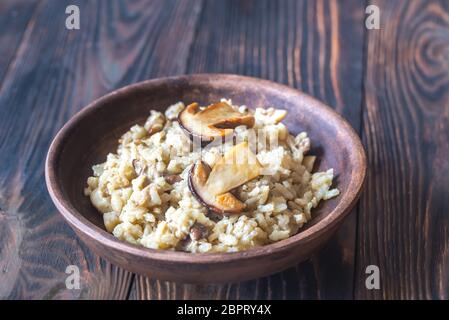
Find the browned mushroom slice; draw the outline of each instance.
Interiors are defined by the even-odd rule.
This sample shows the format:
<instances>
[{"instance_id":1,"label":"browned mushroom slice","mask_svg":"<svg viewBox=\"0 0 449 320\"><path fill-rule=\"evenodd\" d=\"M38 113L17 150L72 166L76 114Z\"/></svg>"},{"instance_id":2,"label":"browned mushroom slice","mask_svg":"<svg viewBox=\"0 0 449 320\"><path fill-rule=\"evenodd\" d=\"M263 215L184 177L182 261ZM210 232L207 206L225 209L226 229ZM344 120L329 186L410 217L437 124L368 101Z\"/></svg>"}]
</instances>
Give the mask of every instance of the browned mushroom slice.
<instances>
[{"instance_id":1,"label":"browned mushroom slice","mask_svg":"<svg viewBox=\"0 0 449 320\"><path fill-rule=\"evenodd\" d=\"M200 161L193 165L189 175L188 184L191 192L200 203L214 212L222 214L232 214L241 212L245 209L245 204L239 200L229 192L218 196L209 193L206 187L207 178L210 172L210 167L202 161Z\"/></svg>"},{"instance_id":2,"label":"browned mushroom slice","mask_svg":"<svg viewBox=\"0 0 449 320\"><path fill-rule=\"evenodd\" d=\"M200 223L197 222L191 227L190 232L190 238L193 240L197 241L208 236L209 231L206 226Z\"/></svg>"},{"instance_id":3,"label":"browned mushroom slice","mask_svg":"<svg viewBox=\"0 0 449 320\"><path fill-rule=\"evenodd\" d=\"M238 112L231 106L225 102L220 102L215 104L210 105L204 109L200 109L198 103L193 103L189 105L181 111L178 117L178 122L181 127L189 136L198 138L204 142L209 142L218 137L223 137L232 133L234 128L241 125L245 125L251 128L254 124L254 118L252 115L248 115Z\"/></svg>"},{"instance_id":4,"label":"browned mushroom slice","mask_svg":"<svg viewBox=\"0 0 449 320\"><path fill-rule=\"evenodd\" d=\"M180 175L176 174L170 174L172 175L167 175L164 177L166 182L170 184L173 184L182 180L182 177Z\"/></svg>"},{"instance_id":5,"label":"browned mushroom slice","mask_svg":"<svg viewBox=\"0 0 449 320\"><path fill-rule=\"evenodd\" d=\"M193 166L189 175L189 187L192 193L200 202L211 210L218 213L225 214L229 214L242 212L245 208L245 204L239 200L229 191L243 184L259 175L261 167L255 155L249 148L247 142L243 142L229 150L214 166L212 169L201 161L197 163Z\"/></svg>"},{"instance_id":6,"label":"browned mushroom slice","mask_svg":"<svg viewBox=\"0 0 449 320\"><path fill-rule=\"evenodd\" d=\"M262 167L258 161L256 156L250 149L247 142L243 142L233 147L220 159L215 164L208 178L206 185L207 188L211 194L218 195L233 189L257 177L260 173Z\"/></svg>"}]
</instances>

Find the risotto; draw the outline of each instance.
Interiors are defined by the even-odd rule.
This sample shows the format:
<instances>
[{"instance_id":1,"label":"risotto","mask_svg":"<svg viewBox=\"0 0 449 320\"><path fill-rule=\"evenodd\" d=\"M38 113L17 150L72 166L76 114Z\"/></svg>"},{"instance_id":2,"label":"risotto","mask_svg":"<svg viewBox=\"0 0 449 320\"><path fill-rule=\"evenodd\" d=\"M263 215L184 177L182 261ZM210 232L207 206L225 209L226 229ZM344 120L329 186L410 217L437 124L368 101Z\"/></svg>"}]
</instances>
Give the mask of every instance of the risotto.
<instances>
[{"instance_id":1,"label":"risotto","mask_svg":"<svg viewBox=\"0 0 449 320\"><path fill-rule=\"evenodd\" d=\"M93 175L87 179L85 194L103 217L105 228L119 239L149 248L175 250L191 252L234 252L279 241L292 236L312 217L312 211L321 201L337 196L340 191L332 187L333 169L312 173L315 156L309 155L310 141L305 131L293 136L282 122L287 114L286 110L257 108L253 110L243 106L234 106L231 101L223 99L213 105L202 107L195 103L187 106L180 102L168 107L164 113L152 111L144 125L135 125L119 139L117 152L108 154L105 162L92 167Z\"/></svg>"}]
</instances>

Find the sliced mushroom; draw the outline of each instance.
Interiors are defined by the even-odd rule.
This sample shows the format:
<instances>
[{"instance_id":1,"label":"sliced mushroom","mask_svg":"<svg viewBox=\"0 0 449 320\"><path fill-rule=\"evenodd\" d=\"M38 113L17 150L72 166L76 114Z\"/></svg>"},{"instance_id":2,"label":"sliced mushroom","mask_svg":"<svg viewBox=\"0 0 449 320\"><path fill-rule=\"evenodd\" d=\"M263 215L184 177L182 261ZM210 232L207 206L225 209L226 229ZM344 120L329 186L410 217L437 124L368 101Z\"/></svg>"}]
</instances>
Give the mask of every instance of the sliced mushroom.
<instances>
[{"instance_id":1,"label":"sliced mushroom","mask_svg":"<svg viewBox=\"0 0 449 320\"><path fill-rule=\"evenodd\" d=\"M211 194L206 187L207 178L211 170L209 166L203 162L200 161L193 165L189 175L188 184L191 192L200 203L214 212L222 214L231 214L238 213L244 210L245 204L239 200L229 192L218 196Z\"/></svg>"},{"instance_id":2,"label":"sliced mushroom","mask_svg":"<svg viewBox=\"0 0 449 320\"><path fill-rule=\"evenodd\" d=\"M257 177L260 173L262 167L258 161L256 156L250 149L247 142L243 142L233 147L220 159L216 162L208 178L206 185L207 188L212 194L217 195L227 192Z\"/></svg>"},{"instance_id":3,"label":"sliced mushroom","mask_svg":"<svg viewBox=\"0 0 449 320\"><path fill-rule=\"evenodd\" d=\"M176 174L170 174L172 175L167 175L164 177L167 182L167 183L172 184L173 184L182 180L182 177L180 175Z\"/></svg>"},{"instance_id":4,"label":"sliced mushroom","mask_svg":"<svg viewBox=\"0 0 449 320\"><path fill-rule=\"evenodd\" d=\"M190 238L193 240L197 241L208 236L209 231L206 226L200 223L197 222L191 227L190 232Z\"/></svg>"},{"instance_id":5,"label":"sliced mushroom","mask_svg":"<svg viewBox=\"0 0 449 320\"><path fill-rule=\"evenodd\" d=\"M198 201L211 210L217 213L224 214L233 214L242 212L245 209L246 205L235 197L230 191L235 188L258 176L261 168L256 157L249 148L247 143L243 142L230 150L216 163L212 169L208 165L201 161L197 162L192 168L189 174L188 184L191 191Z\"/></svg>"},{"instance_id":6,"label":"sliced mushroom","mask_svg":"<svg viewBox=\"0 0 449 320\"><path fill-rule=\"evenodd\" d=\"M209 209L207 213L207 217L212 221L216 223L220 221L221 219L222 221L223 216L218 213L215 212Z\"/></svg>"},{"instance_id":7,"label":"sliced mushroom","mask_svg":"<svg viewBox=\"0 0 449 320\"><path fill-rule=\"evenodd\" d=\"M225 102L221 102L210 105L202 110L196 102L189 105L180 112L178 116L178 122L180 126L190 138L198 138L203 142L210 142L216 138L225 136L232 133L234 128L241 125L245 125L250 128L254 126L254 116L241 113Z\"/></svg>"},{"instance_id":8,"label":"sliced mushroom","mask_svg":"<svg viewBox=\"0 0 449 320\"><path fill-rule=\"evenodd\" d=\"M186 237L178 242L175 248L178 251L188 251L188 248L192 242L192 241L189 235L186 236Z\"/></svg>"}]
</instances>

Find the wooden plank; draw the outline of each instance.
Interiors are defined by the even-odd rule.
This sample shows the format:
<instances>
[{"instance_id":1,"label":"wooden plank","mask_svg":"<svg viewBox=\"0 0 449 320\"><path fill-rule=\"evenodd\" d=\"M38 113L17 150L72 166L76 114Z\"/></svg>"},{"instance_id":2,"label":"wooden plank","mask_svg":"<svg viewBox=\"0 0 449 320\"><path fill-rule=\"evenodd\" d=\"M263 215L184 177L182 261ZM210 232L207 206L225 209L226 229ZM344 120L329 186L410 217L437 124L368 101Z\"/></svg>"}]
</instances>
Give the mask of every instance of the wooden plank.
<instances>
[{"instance_id":1,"label":"wooden plank","mask_svg":"<svg viewBox=\"0 0 449 320\"><path fill-rule=\"evenodd\" d=\"M27 0L13 1L9 0L0 2L0 30L2 30L0 37L0 85L7 73L11 62L17 53L18 48L24 35L28 26L32 24L33 20L31 18L37 6L37 1L25 1Z\"/></svg>"},{"instance_id":2,"label":"wooden plank","mask_svg":"<svg viewBox=\"0 0 449 320\"><path fill-rule=\"evenodd\" d=\"M207 72L238 73L274 80L303 90L328 103L346 117L358 131L360 126L362 94L363 39L364 35L364 3L359 1L276 1L258 0L254 1L207 1L202 13L197 35L193 45L187 69L188 73ZM309 261L278 274L258 280L226 285L209 285L205 286L177 284L138 277L131 297L138 299L164 299L175 298L198 299L255 299L342 298L353 298L353 283L356 217L354 213L346 222L344 226L326 247Z\"/></svg>"},{"instance_id":3,"label":"wooden plank","mask_svg":"<svg viewBox=\"0 0 449 320\"><path fill-rule=\"evenodd\" d=\"M46 1L41 4L20 45L20 52L12 63L0 91L0 181L0 292L0 298L66 298L121 299L127 297L132 281L132 275L109 264L91 253L78 239L56 211L46 191L43 173L45 155L52 138L65 121L78 110L92 100L117 87L148 78L185 72L186 60L201 7L201 1L135 1L131 2L107 1L68 1ZM79 6L81 14L81 30L66 30L65 25L65 7L71 3ZM79 266L81 273L81 290L68 290L65 285L65 268L71 264Z\"/></svg>"},{"instance_id":4,"label":"wooden plank","mask_svg":"<svg viewBox=\"0 0 449 320\"><path fill-rule=\"evenodd\" d=\"M388 299L449 299L449 291L449 95L449 3L445 1L383 1L372 2L380 7L381 21L381 30L368 30L367 53L363 123L363 139L368 151L369 169L365 192L360 203L358 234L360 245L357 253L356 282L356 297L363 299L377 298ZM365 286L365 268L369 265L377 265L380 269L380 290L367 290Z\"/></svg>"}]
</instances>

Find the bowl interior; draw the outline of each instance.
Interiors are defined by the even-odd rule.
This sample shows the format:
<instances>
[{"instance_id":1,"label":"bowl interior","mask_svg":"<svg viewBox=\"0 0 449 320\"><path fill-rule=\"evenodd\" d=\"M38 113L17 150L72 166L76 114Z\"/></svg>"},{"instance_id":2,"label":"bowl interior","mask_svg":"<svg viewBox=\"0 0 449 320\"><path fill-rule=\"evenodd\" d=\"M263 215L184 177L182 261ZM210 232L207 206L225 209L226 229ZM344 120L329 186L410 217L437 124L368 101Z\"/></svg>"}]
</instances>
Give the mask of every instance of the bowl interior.
<instances>
[{"instance_id":1,"label":"bowl interior","mask_svg":"<svg viewBox=\"0 0 449 320\"><path fill-rule=\"evenodd\" d=\"M352 152L354 152L354 134L351 128L335 113L316 100L298 91L266 81L248 78L228 76L192 76L143 82L114 92L94 102L70 121L67 128L54 166L55 176L62 194L66 201L82 215L99 228L105 230L101 216L83 193L87 178L91 173L91 165L104 162L107 154L116 151L117 139L135 123L143 123L152 109L163 111L170 105L179 101L186 103L197 102L204 104L212 103L224 97L239 105L244 104L251 108L258 106L267 107L271 106L288 110L288 115L284 121L290 131L294 134L305 131L310 135L312 147L310 154L318 156L314 170L326 170L333 167L335 176L334 185L340 189L341 196L323 202L314 211L312 220L301 232L325 219L339 203L350 186L354 165Z\"/></svg>"}]
</instances>

